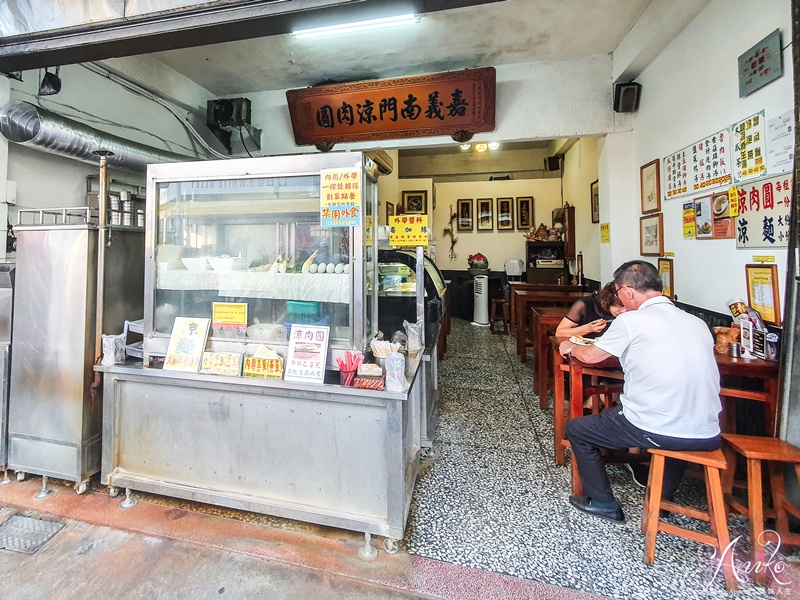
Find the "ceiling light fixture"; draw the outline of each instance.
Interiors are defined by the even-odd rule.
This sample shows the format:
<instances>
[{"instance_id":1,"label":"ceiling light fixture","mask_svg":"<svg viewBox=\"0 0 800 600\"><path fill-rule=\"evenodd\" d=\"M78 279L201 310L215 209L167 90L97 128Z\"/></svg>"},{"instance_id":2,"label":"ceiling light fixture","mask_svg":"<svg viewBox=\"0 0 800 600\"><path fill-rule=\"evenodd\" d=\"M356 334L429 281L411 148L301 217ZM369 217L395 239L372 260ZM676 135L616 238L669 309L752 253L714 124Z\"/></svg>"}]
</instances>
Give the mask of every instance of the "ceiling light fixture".
<instances>
[{"instance_id":1,"label":"ceiling light fixture","mask_svg":"<svg viewBox=\"0 0 800 600\"><path fill-rule=\"evenodd\" d=\"M480 143L475 144L475 150L480 153L487 151L489 148L489 144L488 144L484 142L480 142Z\"/></svg>"},{"instance_id":2,"label":"ceiling light fixture","mask_svg":"<svg viewBox=\"0 0 800 600\"><path fill-rule=\"evenodd\" d=\"M498 142L490 142L488 145L488 149L493 151L499 149L500 145L500 143Z\"/></svg>"},{"instance_id":3,"label":"ceiling light fixture","mask_svg":"<svg viewBox=\"0 0 800 600\"><path fill-rule=\"evenodd\" d=\"M460 149L463 151L466 151L470 149L472 144L466 143L460 145Z\"/></svg>"},{"instance_id":4,"label":"ceiling light fixture","mask_svg":"<svg viewBox=\"0 0 800 600\"><path fill-rule=\"evenodd\" d=\"M365 31L390 27L414 24L420 22L421 17L412 13L390 17L366 20L337 25L298 30L291 33L295 39L305 39L309 38Z\"/></svg>"}]
</instances>

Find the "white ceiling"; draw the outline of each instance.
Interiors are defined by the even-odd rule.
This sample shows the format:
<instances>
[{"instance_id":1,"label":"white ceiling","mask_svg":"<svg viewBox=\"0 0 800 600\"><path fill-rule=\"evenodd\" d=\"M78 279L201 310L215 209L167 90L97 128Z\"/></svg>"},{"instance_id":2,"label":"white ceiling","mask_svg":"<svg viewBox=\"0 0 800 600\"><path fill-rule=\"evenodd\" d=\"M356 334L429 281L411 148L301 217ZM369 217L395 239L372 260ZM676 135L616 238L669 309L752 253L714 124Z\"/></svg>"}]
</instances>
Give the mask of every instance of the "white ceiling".
<instances>
[{"instance_id":1,"label":"white ceiling","mask_svg":"<svg viewBox=\"0 0 800 600\"><path fill-rule=\"evenodd\" d=\"M424 14L419 24L392 29L308 40L295 40L288 34L154 53L154 57L208 90L213 96L220 97L259 91L301 88L327 81L341 82L404 76L610 53L614 51L651 0L507 0L483 5ZM397 2L397 14L403 13L402 2Z\"/></svg>"}]
</instances>

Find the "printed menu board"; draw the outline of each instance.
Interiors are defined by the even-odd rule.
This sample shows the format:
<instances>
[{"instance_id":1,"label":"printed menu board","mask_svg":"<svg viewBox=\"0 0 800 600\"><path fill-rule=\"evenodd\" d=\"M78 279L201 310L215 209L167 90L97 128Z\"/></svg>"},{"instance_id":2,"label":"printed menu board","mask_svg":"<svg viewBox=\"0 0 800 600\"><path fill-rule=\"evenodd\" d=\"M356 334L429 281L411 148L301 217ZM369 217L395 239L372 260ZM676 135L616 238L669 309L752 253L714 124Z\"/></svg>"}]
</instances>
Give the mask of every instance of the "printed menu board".
<instances>
[{"instance_id":1,"label":"printed menu board","mask_svg":"<svg viewBox=\"0 0 800 600\"><path fill-rule=\"evenodd\" d=\"M727 184L732 181L729 153L728 129L717 132L664 158L663 162L665 167L665 198L669 199L708 188Z\"/></svg>"},{"instance_id":2,"label":"printed menu board","mask_svg":"<svg viewBox=\"0 0 800 600\"><path fill-rule=\"evenodd\" d=\"M316 326L293 324L291 328L289 344L285 368L284 380L291 381L324 383L324 379L330 328L326 326Z\"/></svg>"},{"instance_id":3,"label":"printed menu board","mask_svg":"<svg viewBox=\"0 0 800 600\"><path fill-rule=\"evenodd\" d=\"M734 182L741 182L766 176L766 154L765 115L764 110L732 125L734 147L733 152L735 159Z\"/></svg>"},{"instance_id":4,"label":"printed menu board","mask_svg":"<svg viewBox=\"0 0 800 600\"><path fill-rule=\"evenodd\" d=\"M733 218L731 214L729 197L727 190L710 195L694 199L696 239L733 239L734 233Z\"/></svg>"},{"instance_id":5,"label":"printed menu board","mask_svg":"<svg viewBox=\"0 0 800 600\"><path fill-rule=\"evenodd\" d=\"M393 246L427 246L429 242L428 219L428 215L401 215L389 217L389 243Z\"/></svg>"},{"instance_id":6,"label":"printed menu board","mask_svg":"<svg viewBox=\"0 0 800 600\"><path fill-rule=\"evenodd\" d=\"M791 202L793 186L793 176L785 174L738 185L738 215L736 219L736 240L737 248L766 248L787 247L789 235Z\"/></svg>"},{"instance_id":7,"label":"printed menu board","mask_svg":"<svg viewBox=\"0 0 800 600\"><path fill-rule=\"evenodd\" d=\"M175 317L167 351L164 362L163 369L168 370L192 372L197 372L200 366L202 356L205 349L210 323L209 318Z\"/></svg>"}]
</instances>

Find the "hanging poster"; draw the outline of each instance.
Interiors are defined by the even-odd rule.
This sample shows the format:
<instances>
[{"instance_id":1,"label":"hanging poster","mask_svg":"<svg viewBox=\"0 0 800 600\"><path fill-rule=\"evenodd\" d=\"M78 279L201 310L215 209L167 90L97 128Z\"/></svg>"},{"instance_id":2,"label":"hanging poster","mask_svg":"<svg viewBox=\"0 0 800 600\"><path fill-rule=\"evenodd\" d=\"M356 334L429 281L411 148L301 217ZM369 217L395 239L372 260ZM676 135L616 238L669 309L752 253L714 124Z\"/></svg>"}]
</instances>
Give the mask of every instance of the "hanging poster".
<instances>
[{"instance_id":1,"label":"hanging poster","mask_svg":"<svg viewBox=\"0 0 800 600\"><path fill-rule=\"evenodd\" d=\"M731 215L728 191L721 191L708 196L699 197L694 200L696 239L732 239L734 235L733 219Z\"/></svg>"},{"instance_id":2,"label":"hanging poster","mask_svg":"<svg viewBox=\"0 0 800 600\"><path fill-rule=\"evenodd\" d=\"M736 183L766 176L766 141L764 112L763 110L737 123L733 124L731 128L734 146L733 153L735 160L734 179Z\"/></svg>"},{"instance_id":3,"label":"hanging poster","mask_svg":"<svg viewBox=\"0 0 800 600\"><path fill-rule=\"evenodd\" d=\"M389 244L393 246L427 246L429 242L428 219L428 215L400 215L389 218Z\"/></svg>"},{"instance_id":4,"label":"hanging poster","mask_svg":"<svg viewBox=\"0 0 800 600\"><path fill-rule=\"evenodd\" d=\"M664 158L665 176L665 197L669 199L708 188L727 184L732 181L729 153L728 129L717 132Z\"/></svg>"},{"instance_id":5,"label":"hanging poster","mask_svg":"<svg viewBox=\"0 0 800 600\"><path fill-rule=\"evenodd\" d=\"M324 379L330 328L329 326L314 326L298 324L292 324L285 369L284 380L291 381L324 383Z\"/></svg>"},{"instance_id":6,"label":"hanging poster","mask_svg":"<svg viewBox=\"0 0 800 600\"><path fill-rule=\"evenodd\" d=\"M176 317L174 322L168 347L164 362L163 370L168 370L192 372L197 372L200 366L202 355L205 349L208 332L211 320L207 318Z\"/></svg>"},{"instance_id":7,"label":"hanging poster","mask_svg":"<svg viewBox=\"0 0 800 600\"><path fill-rule=\"evenodd\" d=\"M683 235L684 239L694 239L695 237L696 216L694 204L692 201L683 203Z\"/></svg>"},{"instance_id":8,"label":"hanging poster","mask_svg":"<svg viewBox=\"0 0 800 600\"><path fill-rule=\"evenodd\" d=\"M793 186L793 177L788 173L750 183L738 184L738 216L736 220L736 240L737 248L774 248L787 247L789 235L791 202Z\"/></svg>"},{"instance_id":9,"label":"hanging poster","mask_svg":"<svg viewBox=\"0 0 800 600\"><path fill-rule=\"evenodd\" d=\"M326 169L320 171L321 187L320 210L321 226L326 227L361 226L362 222L361 181L360 168L348 168L346 169Z\"/></svg>"},{"instance_id":10,"label":"hanging poster","mask_svg":"<svg viewBox=\"0 0 800 600\"><path fill-rule=\"evenodd\" d=\"M769 120L767 124L767 171L770 175L792 171L794 164L794 151L793 114L791 110Z\"/></svg>"}]
</instances>

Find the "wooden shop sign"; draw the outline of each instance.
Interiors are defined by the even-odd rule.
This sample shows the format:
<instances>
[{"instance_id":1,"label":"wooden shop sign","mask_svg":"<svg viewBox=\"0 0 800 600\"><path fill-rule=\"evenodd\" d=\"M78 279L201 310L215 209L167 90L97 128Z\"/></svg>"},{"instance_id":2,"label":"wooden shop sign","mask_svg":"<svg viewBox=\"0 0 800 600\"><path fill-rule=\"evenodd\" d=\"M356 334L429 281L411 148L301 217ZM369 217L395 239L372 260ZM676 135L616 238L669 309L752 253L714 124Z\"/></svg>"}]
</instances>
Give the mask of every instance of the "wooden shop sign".
<instances>
[{"instance_id":1,"label":"wooden shop sign","mask_svg":"<svg viewBox=\"0 0 800 600\"><path fill-rule=\"evenodd\" d=\"M495 127L495 97L496 77L495 68L485 68L401 78L319 86L287 91L287 98L296 145L329 145L334 143L456 134L460 132L475 133L493 131Z\"/></svg>"}]
</instances>

